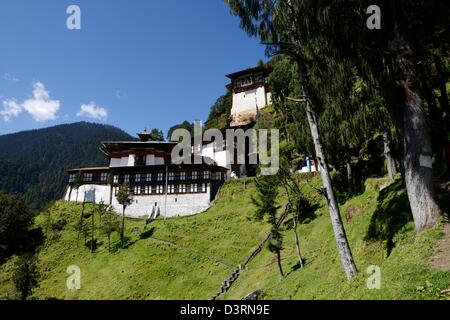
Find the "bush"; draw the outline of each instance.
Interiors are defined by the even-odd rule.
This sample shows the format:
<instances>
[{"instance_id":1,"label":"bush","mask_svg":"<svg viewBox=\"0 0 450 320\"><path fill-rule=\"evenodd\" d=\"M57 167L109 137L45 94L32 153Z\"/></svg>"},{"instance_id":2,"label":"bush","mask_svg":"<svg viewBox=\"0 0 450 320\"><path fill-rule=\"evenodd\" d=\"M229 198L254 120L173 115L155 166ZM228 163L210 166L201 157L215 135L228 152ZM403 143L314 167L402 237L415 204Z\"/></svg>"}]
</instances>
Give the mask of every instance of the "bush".
<instances>
[{"instance_id":1,"label":"bush","mask_svg":"<svg viewBox=\"0 0 450 320\"><path fill-rule=\"evenodd\" d=\"M0 194L0 262L13 254L21 254L21 253L33 251L37 245L34 237L42 234L36 230L30 230L36 215L33 211L29 209L24 200L19 196Z\"/></svg>"},{"instance_id":2,"label":"bush","mask_svg":"<svg viewBox=\"0 0 450 320\"><path fill-rule=\"evenodd\" d=\"M13 276L13 281L16 289L19 295L21 300L26 300L32 293L33 288L37 286L39 277L36 264L36 258L31 254L24 254L16 261L15 268Z\"/></svg>"}]
</instances>

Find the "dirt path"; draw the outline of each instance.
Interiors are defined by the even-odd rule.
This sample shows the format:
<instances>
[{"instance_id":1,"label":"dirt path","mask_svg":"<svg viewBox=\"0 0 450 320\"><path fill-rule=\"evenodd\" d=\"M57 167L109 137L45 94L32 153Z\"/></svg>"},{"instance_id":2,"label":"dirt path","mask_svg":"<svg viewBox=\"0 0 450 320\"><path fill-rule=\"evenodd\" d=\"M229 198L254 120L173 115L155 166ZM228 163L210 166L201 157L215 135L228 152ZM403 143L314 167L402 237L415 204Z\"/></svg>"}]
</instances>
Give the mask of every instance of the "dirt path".
<instances>
[{"instance_id":1,"label":"dirt path","mask_svg":"<svg viewBox=\"0 0 450 320\"><path fill-rule=\"evenodd\" d=\"M433 255L430 261L430 266L435 269L443 271L450 271L450 223L447 223L444 227L444 234L443 238L438 241Z\"/></svg>"}]
</instances>

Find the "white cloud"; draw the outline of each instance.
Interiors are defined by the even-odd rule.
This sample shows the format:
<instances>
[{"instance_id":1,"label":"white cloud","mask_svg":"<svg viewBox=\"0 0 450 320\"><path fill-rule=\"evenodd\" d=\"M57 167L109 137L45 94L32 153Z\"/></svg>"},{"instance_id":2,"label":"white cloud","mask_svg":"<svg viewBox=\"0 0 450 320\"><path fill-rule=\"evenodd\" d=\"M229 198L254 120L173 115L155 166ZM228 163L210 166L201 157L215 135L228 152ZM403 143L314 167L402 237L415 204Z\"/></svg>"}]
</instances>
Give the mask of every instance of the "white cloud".
<instances>
[{"instance_id":1,"label":"white cloud","mask_svg":"<svg viewBox=\"0 0 450 320\"><path fill-rule=\"evenodd\" d=\"M80 110L77 114L77 117L86 117L95 119L100 120L106 120L108 116L108 113L106 109L102 107L98 106L93 102L91 102L87 104L82 104Z\"/></svg>"},{"instance_id":2,"label":"white cloud","mask_svg":"<svg viewBox=\"0 0 450 320\"><path fill-rule=\"evenodd\" d=\"M16 117L22 112L22 109L15 99L8 99L3 101L3 108L0 112L0 115L3 117L4 121L8 121L7 122L11 120L11 118Z\"/></svg>"},{"instance_id":3,"label":"white cloud","mask_svg":"<svg viewBox=\"0 0 450 320\"><path fill-rule=\"evenodd\" d=\"M17 78L8 73L4 73L2 77L4 80L8 81L13 82L15 83L20 81L21 80Z\"/></svg>"},{"instance_id":4,"label":"white cloud","mask_svg":"<svg viewBox=\"0 0 450 320\"><path fill-rule=\"evenodd\" d=\"M45 88L44 84L40 82L35 82L33 85L34 88L33 93L33 98L25 100L22 105L23 109L27 111L32 117L35 121L39 122L43 122L51 120L55 120L57 117L57 113L60 108L60 100L51 100L49 93Z\"/></svg>"}]
</instances>

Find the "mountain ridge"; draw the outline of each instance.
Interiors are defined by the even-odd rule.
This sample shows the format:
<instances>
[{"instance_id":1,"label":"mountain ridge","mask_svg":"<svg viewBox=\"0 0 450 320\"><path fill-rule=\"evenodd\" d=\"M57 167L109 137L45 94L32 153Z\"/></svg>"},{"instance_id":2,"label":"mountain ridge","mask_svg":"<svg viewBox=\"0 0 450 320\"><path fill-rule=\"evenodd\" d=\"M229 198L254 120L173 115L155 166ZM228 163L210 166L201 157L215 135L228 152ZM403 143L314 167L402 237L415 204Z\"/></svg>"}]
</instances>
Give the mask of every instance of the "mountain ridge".
<instances>
[{"instance_id":1,"label":"mountain ridge","mask_svg":"<svg viewBox=\"0 0 450 320\"><path fill-rule=\"evenodd\" d=\"M66 170L73 167L96 166L107 165L104 156L98 148L101 141L110 140L114 141L121 140L133 140L132 136L119 128L109 125L84 122L58 125L41 129L34 129L0 136L0 192L22 195L30 206L34 209L40 209L48 203L62 197L66 180Z\"/></svg>"}]
</instances>

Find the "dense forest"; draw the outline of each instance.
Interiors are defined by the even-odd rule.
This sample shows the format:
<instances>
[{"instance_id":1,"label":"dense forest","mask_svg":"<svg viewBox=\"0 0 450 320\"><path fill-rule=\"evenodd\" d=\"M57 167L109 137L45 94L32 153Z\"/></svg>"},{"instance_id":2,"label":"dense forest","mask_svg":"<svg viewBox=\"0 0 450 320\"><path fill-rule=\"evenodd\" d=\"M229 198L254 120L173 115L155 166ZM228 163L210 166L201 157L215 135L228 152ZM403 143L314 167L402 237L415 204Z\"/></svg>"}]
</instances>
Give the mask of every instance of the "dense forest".
<instances>
[{"instance_id":1,"label":"dense forest","mask_svg":"<svg viewBox=\"0 0 450 320\"><path fill-rule=\"evenodd\" d=\"M104 156L99 149L100 142L107 140L128 140L132 139L130 135L119 129L111 126L82 122L67 124L48 128L17 133L0 136L0 192L22 195L30 207L34 209L40 209L48 202L62 197L66 180L66 169L90 166L99 166L106 165Z\"/></svg>"},{"instance_id":2,"label":"dense forest","mask_svg":"<svg viewBox=\"0 0 450 320\"><path fill-rule=\"evenodd\" d=\"M291 162L299 155L312 155L318 160L323 186L321 192L326 199L340 259L347 278L354 278L357 270L341 219L336 190L338 184L332 181L334 172L338 171L347 176L349 194L370 175L379 175L384 170L374 161L371 165L360 165L384 153L387 172L392 179L399 173L408 198L416 232L435 225L439 221L442 211L436 198L436 178L448 176L449 142L449 104L448 100L449 58L448 35L450 29L448 15L450 8L445 1L410 0L406 1L360 1L356 0L334 1L299 0L295 1L249 0L225 0L232 14L240 17L240 26L249 36L258 38L266 47L266 52L275 65L269 80L275 109L275 119L269 120L281 130L284 143L281 162L286 164L278 181L261 183L258 192L263 200L259 205L266 214L272 213L273 203L266 203L274 182L284 186L288 194L298 194L296 188L289 188ZM274 252L281 250L281 242L274 226ZM263 122L259 127L268 127Z\"/></svg>"}]
</instances>

